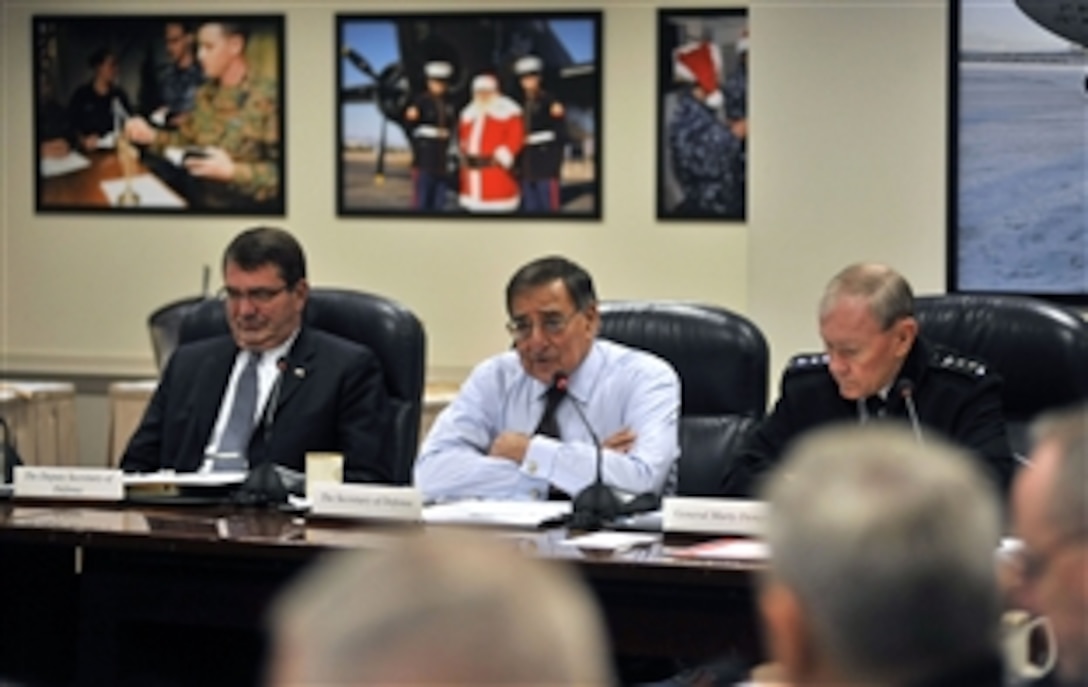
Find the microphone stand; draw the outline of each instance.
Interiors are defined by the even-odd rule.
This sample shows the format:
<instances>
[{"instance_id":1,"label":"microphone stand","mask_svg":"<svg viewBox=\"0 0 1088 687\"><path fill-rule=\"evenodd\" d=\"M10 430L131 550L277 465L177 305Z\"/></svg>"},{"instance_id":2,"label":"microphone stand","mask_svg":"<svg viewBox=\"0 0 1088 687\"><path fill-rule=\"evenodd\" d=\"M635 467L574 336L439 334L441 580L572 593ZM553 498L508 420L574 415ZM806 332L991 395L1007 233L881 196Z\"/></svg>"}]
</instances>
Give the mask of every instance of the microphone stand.
<instances>
[{"instance_id":1,"label":"microphone stand","mask_svg":"<svg viewBox=\"0 0 1088 687\"><path fill-rule=\"evenodd\" d=\"M609 523L622 513L623 507L615 493L603 481L603 448L598 436L593 430L577 399L570 397L577 414L593 440L596 451L596 475L594 481L573 499L571 516L565 524L572 529L587 530L597 530Z\"/></svg>"},{"instance_id":2,"label":"microphone stand","mask_svg":"<svg viewBox=\"0 0 1088 687\"><path fill-rule=\"evenodd\" d=\"M915 404L913 398L914 385L912 380L904 378L897 383L897 390L899 394L903 399L912 427L916 440L918 444L924 446L925 442L922 435L921 428Z\"/></svg>"},{"instance_id":3,"label":"microphone stand","mask_svg":"<svg viewBox=\"0 0 1088 687\"><path fill-rule=\"evenodd\" d=\"M277 362L278 375L270 392L263 423L264 453L265 460L255 468L251 467L247 476L234 495L234 502L243 505L272 506L287 503L289 492L271 456L271 440L276 408L278 404L282 382L287 366L286 357L281 357Z\"/></svg>"}]
</instances>

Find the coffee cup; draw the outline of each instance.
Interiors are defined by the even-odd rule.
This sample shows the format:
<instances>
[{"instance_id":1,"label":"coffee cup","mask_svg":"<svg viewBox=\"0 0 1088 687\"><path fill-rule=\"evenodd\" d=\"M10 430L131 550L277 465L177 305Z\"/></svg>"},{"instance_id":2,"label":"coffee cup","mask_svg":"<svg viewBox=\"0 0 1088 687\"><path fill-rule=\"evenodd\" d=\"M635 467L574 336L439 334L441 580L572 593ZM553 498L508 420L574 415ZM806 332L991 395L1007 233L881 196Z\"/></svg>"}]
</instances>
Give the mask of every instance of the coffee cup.
<instances>
[{"instance_id":1,"label":"coffee cup","mask_svg":"<svg viewBox=\"0 0 1088 687\"><path fill-rule=\"evenodd\" d=\"M1021 610L1012 610L1005 613L1002 619L1002 646L1008 672L1011 677L1026 680L1039 679L1053 670L1057 657L1056 641L1049 620L1044 616L1031 616L1028 612Z\"/></svg>"}]
</instances>

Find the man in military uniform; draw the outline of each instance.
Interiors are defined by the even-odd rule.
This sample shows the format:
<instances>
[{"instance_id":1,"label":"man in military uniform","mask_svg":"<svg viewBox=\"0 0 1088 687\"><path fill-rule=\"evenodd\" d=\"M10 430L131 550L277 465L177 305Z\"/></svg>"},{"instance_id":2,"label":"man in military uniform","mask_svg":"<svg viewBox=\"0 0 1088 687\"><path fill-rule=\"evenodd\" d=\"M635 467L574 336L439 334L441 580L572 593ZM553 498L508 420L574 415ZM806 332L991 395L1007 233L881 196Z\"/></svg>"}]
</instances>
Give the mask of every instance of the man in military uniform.
<instances>
[{"instance_id":1,"label":"man in military uniform","mask_svg":"<svg viewBox=\"0 0 1088 687\"><path fill-rule=\"evenodd\" d=\"M789 443L810 429L840 421L867 422L890 418L909 423L922 443L928 434L940 435L971 450L1000 489L1006 492L1016 465L1005 432L1000 391L1001 379L979 362L931 345L918 335L918 324L913 315L913 295L907 280L886 265L857 263L841 271L827 286L819 308L820 330L826 353L793 357L782 378L780 397L773 410L750 435L723 480L722 492L731 496L752 496L765 473L776 464Z\"/></svg>"},{"instance_id":2,"label":"man in military uniform","mask_svg":"<svg viewBox=\"0 0 1088 687\"><path fill-rule=\"evenodd\" d=\"M185 148L185 156L181 164L196 181L185 192L195 206L209 208L255 209L281 203L281 153L278 84L273 80L257 76L249 67L245 54L248 37L246 27L234 22L215 21L202 24L198 31L198 57L207 80L197 91L192 115L176 130L170 131L153 128L143 117L135 117L126 122L125 133L132 141L149 146L152 152L159 154L171 147Z\"/></svg>"},{"instance_id":3,"label":"man in military uniform","mask_svg":"<svg viewBox=\"0 0 1088 687\"><path fill-rule=\"evenodd\" d=\"M522 200L521 209L522 213L536 213L555 212L559 211L559 182L566 131L565 110L561 102L541 87L543 63L539 57L530 55L519 59L515 64L515 72L519 78L523 96L522 105L525 134L525 144L519 157L518 166Z\"/></svg>"},{"instance_id":4,"label":"man in military uniform","mask_svg":"<svg viewBox=\"0 0 1088 687\"><path fill-rule=\"evenodd\" d=\"M193 108L197 91L204 80L204 74L193 50L194 34L191 26L183 21L168 21L164 27L164 43L170 62L159 71L158 78L159 92L158 96L159 104L151 113L150 120L161 126L165 125L174 128L180 126Z\"/></svg>"},{"instance_id":5,"label":"man in military uniform","mask_svg":"<svg viewBox=\"0 0 1088 687\"><path fill-rule=\"evenodd\" d=\"M447 195L450 188L448 157L451 130L457 125L457 115L448 95L448 81L452 75L452 64L442 61L432 61L425 64L426 92L416 95L405 111L404 118L412 140L413 158L412 169L413 191L413 208L422 211L441 211L445 209Z\"/></svg>"},{"instance_id":6,"label":"man in military uniform","mask_svg":"<svg viewBox=\"0 0 1088 687\"><path fill-rule=\"evenodd\" d=\"M735 179L736 162L743 153L743 143L747 133L746 119L725 123L718 114L725 100L719 85L721 71L720 52L716 45L705 42L680 47L674 54L674 68L677 79L689 83L679 92L677 103L667 129L668 142L674 176L684 197L674 210L679 215L739 218L743 216L744 206L743 190Z\"/></svg>"}]
</instances>

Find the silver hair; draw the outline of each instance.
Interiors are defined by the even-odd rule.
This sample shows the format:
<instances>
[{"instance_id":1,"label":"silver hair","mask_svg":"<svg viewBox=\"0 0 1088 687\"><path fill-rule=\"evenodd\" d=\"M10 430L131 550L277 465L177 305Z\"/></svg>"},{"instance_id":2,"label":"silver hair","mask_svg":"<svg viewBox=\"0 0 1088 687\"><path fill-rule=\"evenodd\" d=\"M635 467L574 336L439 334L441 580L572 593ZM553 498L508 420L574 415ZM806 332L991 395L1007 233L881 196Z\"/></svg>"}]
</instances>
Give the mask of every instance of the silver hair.
<instances>
[{"instance_id":1,"label":"silver hair","mask_svg":"<svg viewBox=\"0 0 1088 687\"><path fill-rule=\"evenodd\" d=\"M882 329L886 330L901 319L914 316L914 300L912 288L905 278L889 266L876 263L857 263L842 270L828 283L820 304L820 316L826 314L842 296L854 296L863 298L868 302L872 313Z\"/></svg>"},{"instance_id":2,"label":"silver hair","mask_svg":"<svg viewBox=\"0 0 1088 687\"><path fill-rule=\"evenodd\" d=\"M577 578L560 563L540 561L518 551L514 544L458 532L408 536L388 550L361 550L332 554L291 587L275 606L272 616L277 650L274 667L277 685L424 684L544 683L551 684L611 684L604 631L593 601Z\"/></svg>"},{"instance_id":3,"label":"silver hair","mask_svg":"<svg viewBox=\"0 0 1088 687\"><path fill-rule=\"evenodd\" d=\"M886 426L825 428L798 442L769 481L764 492L770 504L768 541L772 550L769 576L793 591L804 608L814 641L830 664L850 679L892 684L918 679L993 650L1000 613L993 555L1000 536L1000 505L991 485L965 453L932 437L923 447L905 428Z\"/></svg>"},{"instance_id":4,"label":"silver hair","mask_svg":"<svg viewBox=\"0 0 1088 687\"><path fill-rule=\"evenodd\" d=\"M1088 437L1088 404L1081 403L1058 411L1053 411L1042 416L1032 424L1031 435L1034 446L1052 442L1057 444L1060 459L1048 501L1047 514L1057 531L1073 535L1080 534L1088 541Z\"/></svg>"}]
</instances>

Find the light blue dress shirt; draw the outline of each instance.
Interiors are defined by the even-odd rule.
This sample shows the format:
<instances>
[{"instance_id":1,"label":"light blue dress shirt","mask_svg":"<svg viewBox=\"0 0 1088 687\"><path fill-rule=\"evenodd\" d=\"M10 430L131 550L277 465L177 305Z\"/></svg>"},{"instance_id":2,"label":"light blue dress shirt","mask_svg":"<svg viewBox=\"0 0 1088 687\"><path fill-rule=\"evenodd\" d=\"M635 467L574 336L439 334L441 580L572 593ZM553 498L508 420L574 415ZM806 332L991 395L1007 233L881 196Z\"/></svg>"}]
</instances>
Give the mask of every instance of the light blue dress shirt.
<instances>
[{"instance_id":1,"label":"light blue dress shirt","mask_svg":"<svg viewBox=\"0 0 1088 687\"><path fill-rule=\"evenodd\" d=\"M508 351L484 361L473 370L453 402L437 418L422 447L414 468L414 482L428 501L473 498L537 500L547 498L549 485L575 495L596 479L596 452L593 439L571 403L579 403L595 433L602 440L627 427L637 435L633 446L627 453L603 450L603 473L605 484L630 493L661 492L678 457L679 379L670 365L655 356L607 341L596 340L580 366L569 377L568 397L559 405L556 417L563 441L533 435L522 463L487 455L491 445L500 432L511 431L532 435L543 413L548 385L527 375L515 351Z\"/></svg>"}]
</instances>

